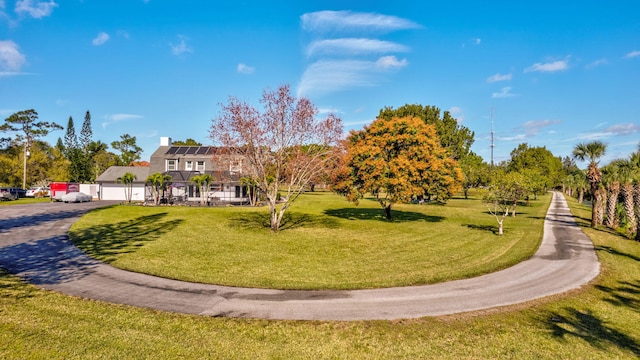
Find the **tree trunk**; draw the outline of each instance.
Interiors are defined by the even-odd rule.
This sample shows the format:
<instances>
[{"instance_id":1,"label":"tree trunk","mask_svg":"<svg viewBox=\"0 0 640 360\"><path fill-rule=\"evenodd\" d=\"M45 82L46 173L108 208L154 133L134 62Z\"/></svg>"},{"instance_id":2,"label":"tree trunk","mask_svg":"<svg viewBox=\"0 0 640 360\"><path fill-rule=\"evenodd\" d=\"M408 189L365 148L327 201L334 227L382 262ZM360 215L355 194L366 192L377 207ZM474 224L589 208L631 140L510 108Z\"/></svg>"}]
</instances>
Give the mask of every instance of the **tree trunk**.
<instances>
[{"instance_id":1,"label":"tree trunk","mask_svg":"<svg viewBox=\"0 0 640 360\"><path fill-rule=\"evenodd\" d=\"M640 182L637 182L634 187L634 201L636 220L636 224L637 228L636 231L635 240L640 241L640 231L638 231L639 226L640 222Z\"/></svg>"},{"instance_id":2,"label":"tree trunk","mask_svg":"<svg viewBox=\"0 0 640 360\"><path fill-rule=\"evenodd\" d=\"M620 187L619 183L613 183L609 188L609 194L607 200L607 212L606 223L607 227L612 228L610 229L615 229L619 223L616 216L616 208L618 197L620 191Z\"/></svg>"},{"instance_id":3,"label":"tree trunk","mask_svg":"<svg viewBox=\"0 0 640 360\"><path fill-rule=\"evenodd\" d=\"M591 194L592 202L591 227L595 229L598 225L598 213L597 215L599 208L599 191L598 186L599 184L595 182L591 182L590 185Z\"/></svg>"},{"instance_id":4,"label":"tree trunk","mask_svg":"<svg viewBox=\"0 0 640 360\"><path fill-rule=\"evenodd\" d=\"M391 209L391 205L386 205L388 206L384 206L384 212L387 220L391 221L392 219Z\"/></svg>"},{"instance_id":5,"label":"tree trunk","mask_svg":"<svg viewBox=\"0 0 640 360\"><path fill-rule=\"evenodd\" d=\"M606 208L606 190L604 189L599 189L596 191L596 195L595 197L597 200L597 205L595 213L596 213L596 227L599 226L603 225L604 220L604 216Z\"/></svg>"},{"instance_id":6,"label":"tree trunk","mask_svg":"<svg viewBox=\"0 0 640 360\"><path fill-rule=\"evenodd\" d=\"M636 233L638 228L636 216L634 206L634 188L633 184L629 183L623 183L621 191L623 196L623 200L625 211L627 218L630 223L630 228L631 234Z\"/></svg>"},{"instance_id":7,"label":"tree trunk","mask_svg":"<svg viewBox=\"0 0 640 360\"><path fill-rule=\"evenodd\" d=\"M504 217L500 220L498 220L499 227L498 231L498 235L501 236L503 236L504 232L503 229Z\"/></svg>"},{"instance_id":8,"label":"tree trunk","mask_svg":"<svg viewBox=\"0 0 640 360\"><path fill-rule=\"evenodd\" d=\"M270 226L272 231L274 232L278 232L280 224L278 220L278 215L277 210L275 204L272 205L270 200Z\"/></svg>"}]
</instances>

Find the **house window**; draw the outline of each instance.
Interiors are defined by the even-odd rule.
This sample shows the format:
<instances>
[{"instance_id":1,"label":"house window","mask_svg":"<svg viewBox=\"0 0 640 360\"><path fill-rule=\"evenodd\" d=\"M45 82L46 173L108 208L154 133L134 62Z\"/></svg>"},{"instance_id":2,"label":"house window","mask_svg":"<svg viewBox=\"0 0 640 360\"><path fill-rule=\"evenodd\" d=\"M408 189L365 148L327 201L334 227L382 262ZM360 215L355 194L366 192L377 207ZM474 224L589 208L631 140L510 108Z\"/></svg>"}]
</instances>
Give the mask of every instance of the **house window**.
<instances>
[{"instance_id":1,"label":"house window","mask_svg":"<svg viewBox=\"0 0 640 360\"><path fill-rule=\"evenodd\" d=\"M204 171L205 169L205 162L203 161L197 161L196 164L196 171Z\"/></svg>"},{"instance_id":2,"label":"house window","mask_svg":"<svg viewBox=\"0 0 640 360\"><path fill-rule=\"evenodd\" d=\"M189 171L193 170L193 161L186 161L185 164L185 170Z\"/></svg>"},{"instance_id":3,"label":"house window","mask_svg":"<svg viewBox=\"0 0 640 360\"><path fill-rule=\"evenodd\" d=\"M231 160L230 163L229 171L232 173L241 172L242 170L242 161L240 160Z\"/></svg>"},{"instance_id":4,"label":"house window","mask_svg":"<svg viewBox=\"0 0 640 360\"><path fill-rule=\"evenodd\" d=\"M176 159L167 159L166 167L166 171L174 171L178 170L178 160Z\"/></svg>"}]
</instances>

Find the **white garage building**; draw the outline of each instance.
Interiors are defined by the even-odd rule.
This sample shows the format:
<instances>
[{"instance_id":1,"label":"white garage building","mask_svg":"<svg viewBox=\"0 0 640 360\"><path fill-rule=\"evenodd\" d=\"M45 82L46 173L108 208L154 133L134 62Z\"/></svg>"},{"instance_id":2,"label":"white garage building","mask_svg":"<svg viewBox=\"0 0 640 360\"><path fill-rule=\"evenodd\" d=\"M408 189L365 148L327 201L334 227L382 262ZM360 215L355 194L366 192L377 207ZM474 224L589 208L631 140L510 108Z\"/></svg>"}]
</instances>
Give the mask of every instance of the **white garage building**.
<instances>
[{"instance_id":1,"label":"white garage building","mask_svg":"<svg viewBox=\"0 0 640 360\"><path fill-rule=\"evenodd\" d=\"M98 185L99 185L98 198L102 200L117 200L126 201L125 189L122 183L117 180L128 172L134 174L136 179L134 181L132 185L132 201L143 201L151 196L145 186L145 182L150 173L150 167L111 166L95 180Z\"/></svg>"}]
</instances>

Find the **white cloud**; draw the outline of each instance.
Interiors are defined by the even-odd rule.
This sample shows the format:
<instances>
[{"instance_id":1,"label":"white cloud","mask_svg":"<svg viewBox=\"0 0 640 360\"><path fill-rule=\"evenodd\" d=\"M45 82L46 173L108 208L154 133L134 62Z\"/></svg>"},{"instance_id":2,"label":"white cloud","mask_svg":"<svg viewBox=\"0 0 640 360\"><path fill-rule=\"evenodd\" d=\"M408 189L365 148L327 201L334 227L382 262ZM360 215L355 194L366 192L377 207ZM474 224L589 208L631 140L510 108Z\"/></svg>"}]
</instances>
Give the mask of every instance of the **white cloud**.
<instances>
[{"instance_id":1,"label":"white cloud","mask_svg":"<svg viewBox=\"0 0 640 360\"><path fill-rule=\"evenodd\" d=\"M140 115L128 114L115 114L111 115L104 115L105 121L101 124L103 128L105 128L110 125L116 123L130 120L141 119L144 117Z\"/></svg>"},{"instance_id":2,"label":"white cloud","mask_svg":"<svg viewBox=\"0 0 640 360\"><path fill-rule=\"evenodd\" d=\"M19 50L19 46L14 42L10 40L6 40L4 41L0 41L0 71L4 73L18 73L26 61L25 56Z\"/></svg>"},{"instance_id":3,"label":"white cloud","mask_svg":"<svg viewBox=\"0 0 640 360\"><path fill-rule=\"evenodd\" d=\"M172 43L169 44L173 55L180 55L186 53L193 53L193 49L189 46L186 43L187 38L181 35L179 37L179 43L175 45Z\"/></svg>"},{"instance_id":4,"label":"white cloud","mask_svg":"<svg viewBox=\"0 0 640 360\"><path fill-rule=\"evenodd\" d=\"M309 65L303 74L298 86L298 95L307 95L311 93L325 93L357 87L376 86L382 81L386 72L408 66L408 59L399 59L394 55L378 57L383 54L402 52L409 52L410 48L402 44L369 37L344 37L328 38L335 33L342 33L350 31L355 31L360 35L364 33L368 35L413 28L420 28L420 25L408 20L392 16L373 13L362 13L347 11L320 11L301 15L301 25L303 30L322 34L321 38L310 43L305 50L307 56L317 57L314 62Z\"/></svg>"},{"instance_id":5,"label":"white cloud","mask_svg":"<svg viewBox=\"0 0 640 360\"><path fill-rule=\"evenodd\" d=\"M567 140L593 140L604 139L616 136L623 136L632 135L640 132L640 125L633 123L628 123L624 124L616 124L603 129L600 127L596 127L597 131L588 133L584 133L574 138ZM634 141L636 145L638 141Z\"/></svg>"},{"instance_id":6,"label":"white cloud","mask_svg":"<svg viewBox=\"0 0 640 360\"><path fill-rule=\"evenodd\" d=\"M640 57L640 51L632 51L625 55L625 58L631 58Z\"/></svg>"},{"instance_id":7,"label":"white cloud","mask_svg":"<svg viewBox=\"0 0 640 360\"><path fill-rule=\"evenodd\" d=\"M526 136L534 136L540 133L541 129L560 123L560 121L556 120L543 120L539 121L528 121L522 124L521 128L526 132Z\"/></svg>"},{"instance_id":8,"label":"white cloud","mask_svg":"<svg viewBox=\"0 0 640 360\"><path fill-rule=\"evenodd\" d=\"M130 35L127 31L122 30L118 30L117 33L117 35L126 39L129 39Z\"/></svg>"},{"instance_id":9,"label":"white cloud","mask_svg":"<svg viewBox=\"0 0 640 360\"><path fill-rule=\"evenodd\" d=\"M328 39L315 41L308 46L307 51L307 55L310 56L314 54L346 54L353 55L373 53L404 52L409 51L409 48L403 45L397 43L375 39L359 38L341 38L337 39Z\"/></svg>"},{"instance_id":10,"label":"white cloud","mask_svg":"<svg viewBox=\"0 0 640 360\"><path fill-rule=\"evenodd\" d=\"M515 96L515 94L511 93L512 87L506 86L508 87L503 87L499 93L494 93L492 94L492 98L506 98Z\"/></svg>"},{"instance_id":11,"label":"white cloud","mask_svg":"<svg viewBox=\"0 0 640 360\"><path fill-rule=\"evenodd\" d=\"M459 121L457 122L464 122L465 118L463 109L457 106L453 106L448 110L451 116L455 118Z\"/></svg>"},{"instance_id":12,"label":"white cloud","mask_svg":"<svg viewBox=\"0 0 640 360\"><path fill-rule=\"evenodd\" d=\"M310 65L304 73L298 87L298 95L307 95L311 93L324 93L343 90L350 88L372 86L377 83L373 74L376 67L376 62L360 60L320 60Z\"/></svg>"},{"instance_id":13,"label":"white cloud","mask_svg":"<svg viewBox=\"0 0 640 360\"><path fill-rule=\"evenodd\" d=\"M305 31L320 32L340 30L359 30L380 31L385 32L405 29L420 28L421 26L409 20L393 16L385 15L374 13L361 13L349 11L319 11L301 15L302 27Z\"/></svg>"},{"instance_id":14,"label":"white cloud","mask_svg":"<svg viewBox=\"0 0 640 360\"><path fill-rule=\"evenodd\" d=\"M394 56L386 56L379 58L376 62L376 66L379 68L387 69L394 68L399 68L404 67L408 65L408 61L405 59L399 60Z\"/></svg>"},{"instance_id":15,"label":"white cloud","mask_svg":"<svg viewBox=\"0 0 640 360\"><path fill-rule=\"evenodd\" d=\"M640 133L640 124L628 123L626 124L618 124L611 126L606 129L605 128L605 132L613 135L627 135L636 133Z\"/></svg>"},{"instance_id":16,"label":"white cloud","mask_svg":"<svg viewBox=\"0 0 640 360\"><path fill-rule=\"evenodd\" d=\"M486 81L489 83L491 83L503 81L509 81L512 79L512 75L511 73L507 74L502 74L498 73L494 75L489 77Z\"/></svg>"},{"instance_id":17,"label":"white cloud","mask_svg":"<svg viewBox=\"0 0 640 360\"><path fill-rule=\"evenodd\" d=\"M480 38L476 38L474 41L474 42L476 45L480 45L481 44L481 40Z\"/></svg>"},{"instance_id":18,"label":"white cloud","mask_svg":"<svg viewBox=\"0 0 640 360\"><path fill-rule=\"evenodd\" d=\"M334 108L318 108L317 110L319 115L328 114L338 114L342 112L338 109Z\"/></svg>"},{"instance_id":19,"label":"white cloud","mask_svg":"<svg viewBox=\"0 0 640 360\"><path fill-rule=\"evenodd\" d=\"M306 96L311 93L325 93L344 90L357 87L364 87L375 86L379 84L383 77L383 73L390 69L406 66L408 63L406 59L399 60L394 56L382 57L376 61L356 60L320 60L310 65L304 73L298 87L298 96L302 95Z\"/></svg>"},{"instance_id":20,"label":"white cloud","mask_svg":"<svg viewBox=\"0 0 640 360\"><path fill-rule=\"evenodd\" d=\"M15 5L15 12L19 14L25 13L34 18L40 18L48 16L52 13L53 9L59 5L52 0L48 1L18 0Z\"/></svg>"},{"instance_id":21,"label":"white cloud","mask_svg":"<svg viewBox=\"0 0 640 360\"><path fill-rule=\"evenodd\" d=\"M568 69L568 59L561 60L545 63L536 63L529 67L524 70L525 73L532 72L553 72L560 71Z\"/></svg>"},{"instance_id":22,"label":"white cloud","mask_svg":"<svg viewBox=\"0 0 640 360\"><path fill-rule=\"evenodd\" d=\"M92 40L92 44L96 46L98 46L102 45L107 41L108 41L110 37L107 33L103 32L100 32L97 36L97 37Z\"/></svg>"},{"instance_id":23,"label":"white cloud","mask_svg":"<svg viewBox=\"0 0 640 360\"><path fill-rule=\"evenodd\" d=\"M605 65L609 63L607 59L601 59L594 61L586 65L585 68L590 69L592 69L602 65Z\"/></svg>"},{"instance_id":24,"label":"white cloud","mask_svg":"<svg viewBox=\"0 0 640 360\"><path fill-rule=\"evenodd\" d=\"M242 63L239 63L237 66L237 72L241 74L253 74L256 68L248 66Z\"/></svg>"},{"instance_id":25,"label":"white cloud","mask_svg":"<svg viewBox=\"0 0 640 360\"><path fill-rule=\"evenodd\" d=\"M524 134L519 134L514 136L508 137L504 137L498 136L496 140L507 141L520 141L526 139L526 135Z\"/></svg>"}]
</instances>

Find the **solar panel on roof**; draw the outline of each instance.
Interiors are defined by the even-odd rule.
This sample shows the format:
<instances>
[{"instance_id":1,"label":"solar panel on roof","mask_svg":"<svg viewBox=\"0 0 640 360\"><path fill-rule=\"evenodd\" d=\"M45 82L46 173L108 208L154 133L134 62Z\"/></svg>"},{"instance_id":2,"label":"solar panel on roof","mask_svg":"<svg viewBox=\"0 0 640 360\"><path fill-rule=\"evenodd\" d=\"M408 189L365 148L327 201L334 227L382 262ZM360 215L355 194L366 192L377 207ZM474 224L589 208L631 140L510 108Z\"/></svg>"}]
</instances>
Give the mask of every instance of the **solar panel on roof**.
<instances>
[{"instance_id":1,"label":"solar panel on roof","mask_svg":"<svg viewBox=\"0 0 640 360\"><path fill-rule=\"evenodd\" d=\"M196 154L201 155L203 155L207 153L208 149L208 147L199 147L197 150Z\"/></svg>"},{"instance_id":2,"label":"solar panel on roof","mask_svg":"<svg viewBox=\"0 0 640 360\"><path fill-rule=\"evenodd\" d=\"M175 154L178 148L179 147L171 147L167 150L166 154Z\"/></svg>"},{"instance_id":3,"label":"solar panel on roof","mask_svg":"<svg viewBox=\"0 0 640 360\"><path fill-rule=\"evenodd\" d=\"M198 147L191 146L187 148L186 154L195 154L198 149Z\"/></svg>"},{"instance_id":4,"label":"solar panel on roof","mask_svg":"<svg viewBox=\"0 0 640 360\"><path fill-rule=\"evenodd\" d=\"M187 150L188 147L179 147L176 153L177 154L185 154Z\"/></svg>"}]
</instances>

